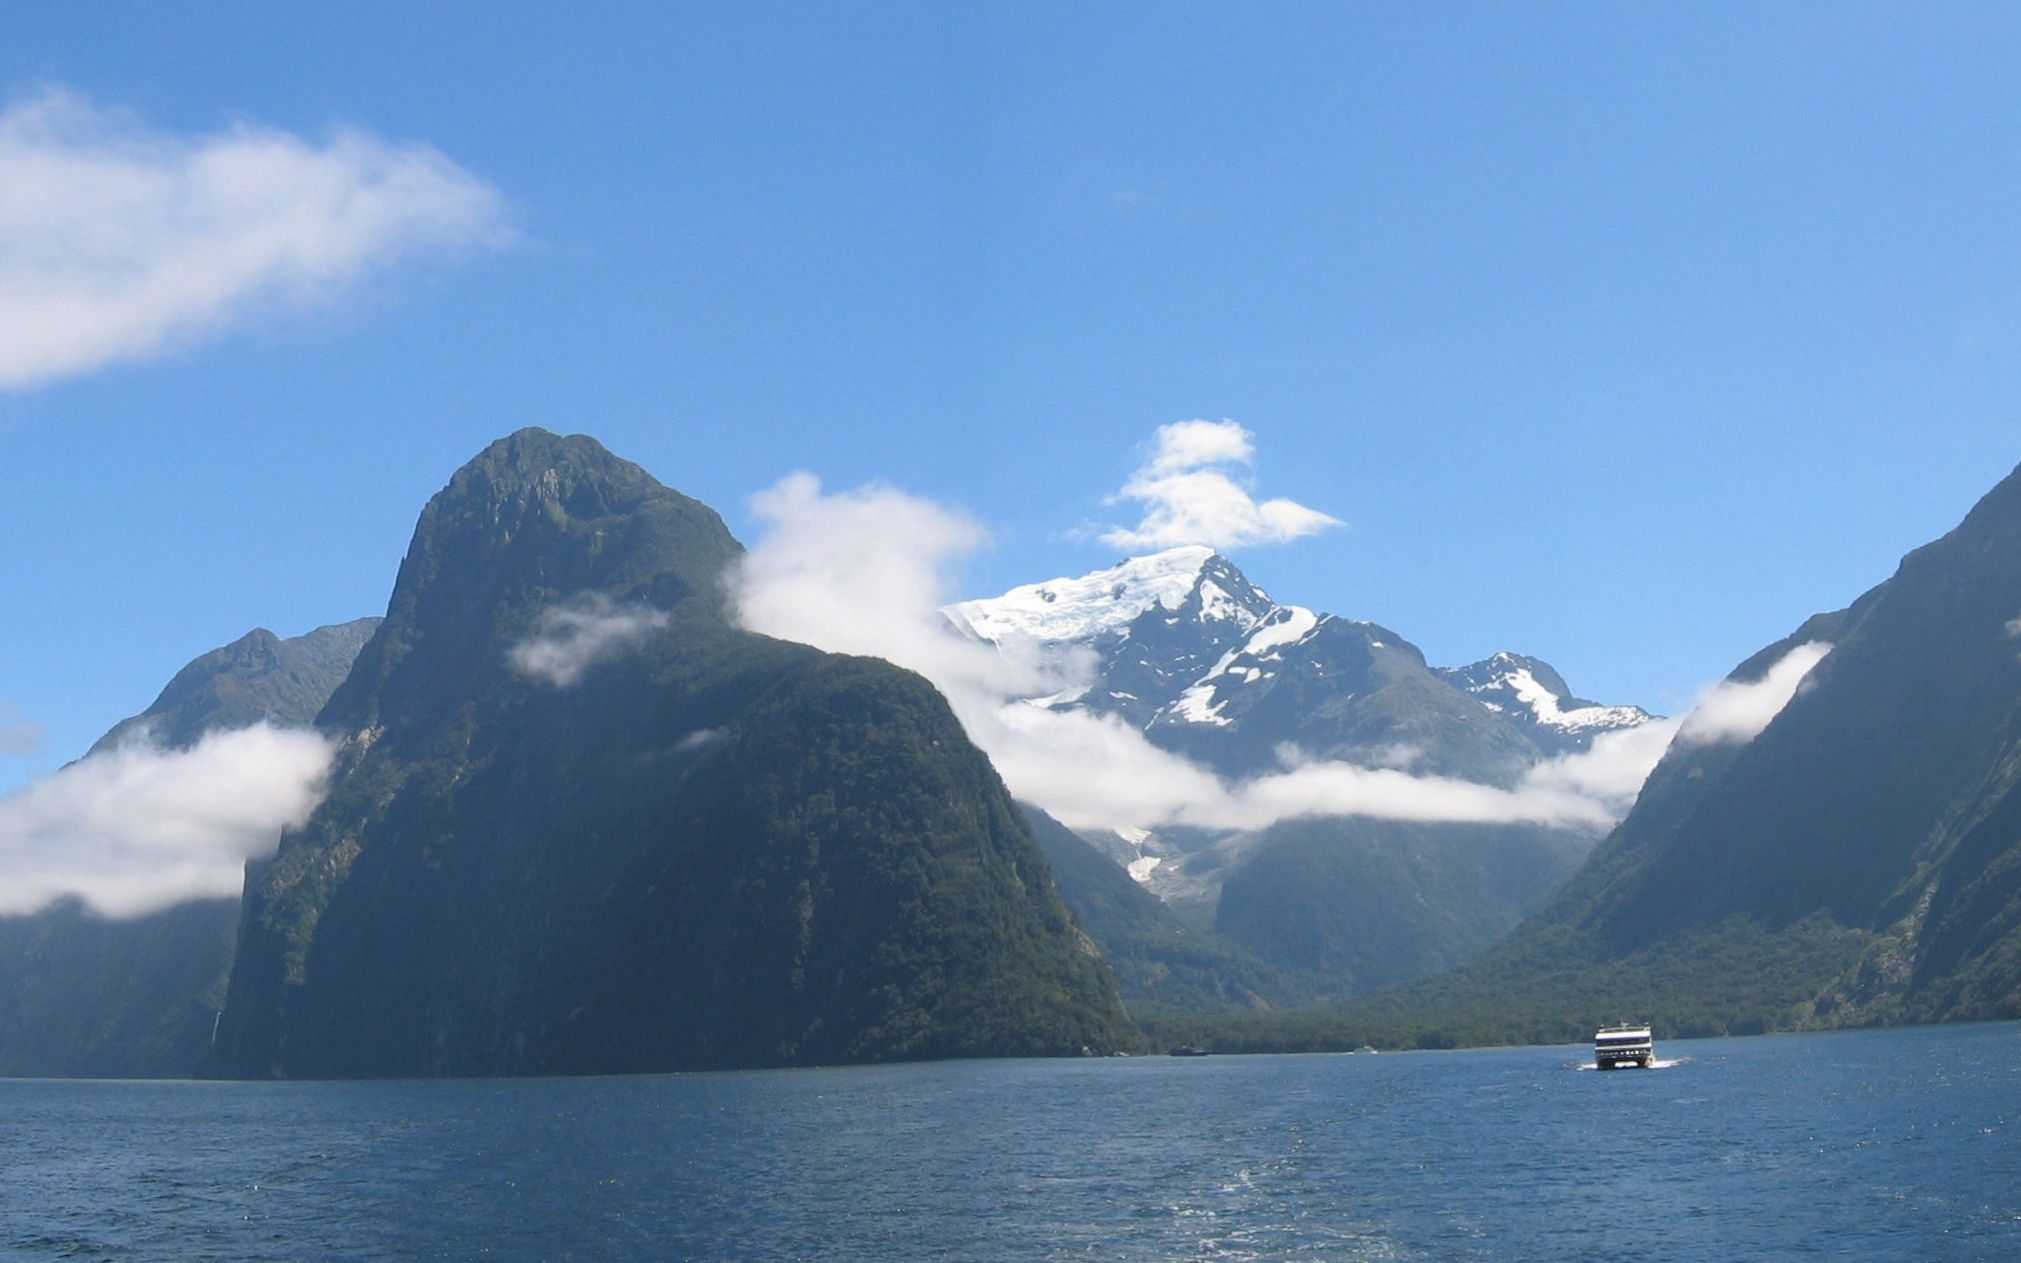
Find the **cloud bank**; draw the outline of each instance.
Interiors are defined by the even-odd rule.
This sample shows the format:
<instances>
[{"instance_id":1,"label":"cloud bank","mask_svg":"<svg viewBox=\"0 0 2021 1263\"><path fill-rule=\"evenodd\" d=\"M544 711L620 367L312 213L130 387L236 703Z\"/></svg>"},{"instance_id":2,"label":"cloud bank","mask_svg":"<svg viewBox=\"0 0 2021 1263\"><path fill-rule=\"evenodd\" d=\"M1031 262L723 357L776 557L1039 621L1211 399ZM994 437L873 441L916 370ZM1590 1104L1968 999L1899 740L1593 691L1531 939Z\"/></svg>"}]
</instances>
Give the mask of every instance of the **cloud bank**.
<instances>
[{"instance_id":1,"label":"cloud bank","mask_svg":"<svg viewBox=\"0 0 2021 1263\"><path fill-rule=\"evenodd\" d=\"M1600 737L1590 752L1542 764L1511 789L1338 762L1293 759L1284 771L1233 783L1154 744L1113 716L1051 710L1023 701L1085 683L1088 661L1010 654L956 633L939 611L949 600L945 579L955 562L985 541L985 533L969 515L891 488L875 486L828 495L810 474L795 473L751 501L766 532L730 579L740 620L751 629L835 651L876 655L925 674L946 696L972 739L988 753L1013 793L1077 828L1154 828L1165 824L1253 830L1290 817L1342 815L1439 822L1524 823L1602 830L1621 817L1685 721L1670 720ZM1700 703L1709 717L1692 729L1694 740L1744 740L1773 717L1826 647L1806 645L1757 684L1717 686ZM1227 432L1193 431L1183 442L1228 443Z\"/></svg>"},{"instance_id":2,"label":"cloud bank","mask_svg":"<svg viewBox=\"0 0 2021 1263\"><path fill-rule=\"evenodd\" d=\"M1253 434L1234 421L1189 420L1162 426L1156 431L1149 456L1109 503L1134 502L1143 506L1143 515L1135 527L1113 527L1099 535L1101 541L1126 551L1143 552L1190 544L1204 544L1226 552L1258 544L1286 543L1343 524L1337 519L1282 497L1260 502L1234 474L1254 464Z\"/></svg>"},{"instance_id":3,"label":"cloud bank","mask_svg":"<svg viewBox=\"0 0 2021 1263\"><path fill-rule=\"evenodd\" d=\"M243 323L254 314L327 302L378 268L420 252L504 240L502 200L497 192L427 146L393 143L349 129L318 145L286 132L244 124L211 135L185 136L162 131L64 90L49 90L0 111L0 390L27 388L117 362L144 359Z\"/></svg>"},{"instance_id":4,"label":"cloud bank","mask_svg":"<svg viewBox=\"0 0 2021 1263\"><path fill-rule=\"evenodd\" d=\"M517 673L562 689L578 684L592 666L618 655L669 623L670 614L639 603L619 604L603 593L590 591L540 613L533 634L508 650L508 662Z\"/></svg>"},{"instance_id":5,"label":"cloud bank","mask_svg":"<svg viewBox=\"0 0 2021 1263\"><path fill-rule=\"evenodd\" d=\"M86 757L0 800L0 916L32 913L61 898L75 897L100 914L120 918L144 915L192 898L238 896L246 861L272 854L284 829L303 825L323 795L334 748L314 731L262 726L210 734L189 750L170 751L139 741Z\"/></svg>"}]
</instances>

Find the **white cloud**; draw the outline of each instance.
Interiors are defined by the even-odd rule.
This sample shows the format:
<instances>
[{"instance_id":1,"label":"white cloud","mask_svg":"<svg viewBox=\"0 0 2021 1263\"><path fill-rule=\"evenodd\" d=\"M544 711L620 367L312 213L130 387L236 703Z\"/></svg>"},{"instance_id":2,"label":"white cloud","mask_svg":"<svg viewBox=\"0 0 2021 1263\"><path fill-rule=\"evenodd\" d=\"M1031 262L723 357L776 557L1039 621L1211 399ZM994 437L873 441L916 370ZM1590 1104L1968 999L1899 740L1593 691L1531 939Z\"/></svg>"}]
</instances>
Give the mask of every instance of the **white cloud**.
<instances>
[{"instance_id":1,"label":"white cloud","mask_svg":"<svg viewBox=\"0 0 2021 1263\"><path fill-rule=\"evenodd\" d=\"M423 251L504 240L501 199L496 191L425 145L391 143L355 130L340 131L321 145L282 131L242 124L211 135L184 136L153 129L129 114L101 108L75 93L51 89L0 112L0 390L25 388L118 362L147 358L217 333L271 310L326 302L383 265Z\"/></svg>"},{"instance_id":2,"label":"white cloud","mask_svg":"<svg viewBox=\"0 0 2021 1263\"><path fill-rule=\"evenodd\" d=\"M1226 551L1252 545L1288 542L1342 524L1338 519L1283 498L1257 502L1250 488L1237 480L1231 470L1251 466L1255 453L1252 433L1234 421L1190 420L1159 427L1149 457L1110 502L1132 501L1144 506L1143 516L1135 527L1113 527L1098 536L1103 542L1128 551L1148 551L1189 544L1204 544Z\"/></svg>"},{"instance_id":3,"label":"white cloud","mask_svg":"<svg viewBox=\"0 0 2021 1263\"><path fill-rule=\"evenodd\" d=\"M1812 670L1833 648L1826 642L1808 642L1792 648L1756 682L1724 682L1709 690L1683 721L1677 739L1687 744L1733 743L1751 741L1788 705Z\"/></svg>"},{"instance_id":4,"label":"white cloud","mask_svg":"<svg viewBox=\"0 0 2021 1263\"><path fill-rule=\"evenodd\" d=\"M1724 681L1702 692L1692 709L1683 716L1655 720L1633 728L1599 734L1588 751L1549 761L1530 770L1523 783L1530 788L1559 790L1593 800L1617 816L1627 813L1653 769L1674 742L1693 745L1746 743L1760 734L1798 692L1802 682L1833 646L1823 642L1808 642L1792 648L1758 680L1749 682Z\"/></svg>"},{"instance_id":5,"label":"white cloud","mask_svg":"<svg viewBox=\"0 0 2021 1263\"><path fill-rule=\"evenodd\" d=\"M619 654L669 623L669 614L638 603L619 604L601 592L587 592L541 612L532 634L508 650L509 665L520 674L563 689L579 683L591 666Z\"/></svg>"},{"instance_id":6,"label":"white cloud","mask_svg":"<svg viewBox=\"0 0 2021 1263\"><path fill-rule=\"evenodd\" d=\"M1524 784L1532 789L1561 791L1598 804L1616 818L1631 808L1643 785L1676 736L1679 720L1663 717L1634 727L1597 734L1588 750L1539 763L1525 775Z\"/></svg>"},{"instance_id":7,"label":"white cloud","mask_svg":"<svg viewBox=\"0 0 2021 1263\"><path fill-rule=\"evenodd\" d=\"M322 797L334 747L313 731L259 726L206 736L192 749L171 752L140 741L88 756L0 800L0 915L31 913L62 897L76 897L101 914L116 917L143 915L188 899L239 895L245 861L272 854L283 829L302 825Z\"/></svg>"},{"instance_id":8,"label":"white cloud","mask_svg":"<svg viewBox=\"0 0 2021 1263\"><path fill-rule=\"evenodd\" d=\"M0 755L27 753L39 747L44 735L42 728L22 715L11 706L0 704Z\"/></svg>"}]
</instances>

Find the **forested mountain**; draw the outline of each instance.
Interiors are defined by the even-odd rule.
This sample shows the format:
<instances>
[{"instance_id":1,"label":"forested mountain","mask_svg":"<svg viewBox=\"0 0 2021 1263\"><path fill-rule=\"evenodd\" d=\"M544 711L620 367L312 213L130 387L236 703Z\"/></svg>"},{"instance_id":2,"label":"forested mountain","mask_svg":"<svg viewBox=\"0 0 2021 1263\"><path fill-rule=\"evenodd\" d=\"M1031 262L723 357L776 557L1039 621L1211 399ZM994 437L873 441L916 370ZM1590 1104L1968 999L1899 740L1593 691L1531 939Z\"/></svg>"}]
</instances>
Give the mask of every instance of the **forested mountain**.
<instances>
[{"instance_id":1,"label":"forested mountain","mask_svg":"<svg viewBox=\"0 0 2021 1263\"><path fill-rule=\"evenodd\" d=\"M725 615L722 577L740 549L714 513L583 438L526 429L491 446L453 477L422 514L384 621L317 721L341 742L328 799L251 880L213 1074L350 1076L632 1071L966 1055L1103 1051L1130 1038L1109 974L1072 925L1031 834L988 763L925 680L879 661L835 656L738 630Z\"/></svg>"},{"instance_id":2,"label":"forested mountain","mask_svg":"<svg viewBox=\"0 0 2021 1263\"><path fill-rule=\"evenodd\" d=\"M0 1075L142 1077L187 1075L205 1053L224 997L238 917L237 898L193 900L148 916L122 920L100 916L71 900L32 915L0 918ZM190 748L206 734L264 721L286 726L309 723L331 695L378 620L364 618L284 640L261 628L186 665L146 710L116 725L91 748L94 755L136 740L176 751Z\"/></svg>"},{"instance_id":3,"label":"forested mountain","mask_svg":"<svg viewBox=\"0 0 2021 1263\"><path fill-rule=\"evenodd\" d=\"M1635 1013L1682 1032L2021 1016L2021 471L1991 491L1952 533L1906 556L1895 574L1843 611L1818 616L1737 668L1734 680L1756 680L1799 645L1831 645L1784 709L1750 742L1678 740L1648 781L1635 808L1562 893L1509 940L1445 979L1378 1002L1369 1012L1420 1030L1435 1024L1460 1039L1574 1037L1603 1017Z\"/></svg>"},{"instance_id":4,"label":"forested mountain","mask_svg":"<svg viewBox=\"0 0 2021 1263\"><path fill-rule=\"evenodd\" d=\"M92 746L93 754L141 736L168 749L188 749L207 732L240 728L264 721L280 726L309 725L344 678L381 619L374 617L321 627L301 636L283 639L261 627L232 643L198 657L181 669L147 709L117 724Z\"/></svg>"}]
</instances>

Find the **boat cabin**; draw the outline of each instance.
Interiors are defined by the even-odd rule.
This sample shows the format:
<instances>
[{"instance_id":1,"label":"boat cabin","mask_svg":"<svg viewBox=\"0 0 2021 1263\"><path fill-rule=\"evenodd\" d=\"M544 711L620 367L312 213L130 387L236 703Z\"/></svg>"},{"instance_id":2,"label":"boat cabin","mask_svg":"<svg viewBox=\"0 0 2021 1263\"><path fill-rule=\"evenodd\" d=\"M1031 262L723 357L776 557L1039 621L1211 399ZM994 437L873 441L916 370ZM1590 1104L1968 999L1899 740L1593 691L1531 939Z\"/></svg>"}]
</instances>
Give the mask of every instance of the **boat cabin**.
<instances>
[{"instance_id":1,"label":"boat cabin","mask_svg":"<svg viewBox=\"0 0 2021 1263\"><path fill-rule=\"evenodd\" d=\"M1601 1070L1610 1070L1622 1065L1633 1065L1649 1069L1655 1061L1651 1028L1645 1024L1602 1027L1594 1037L1596 1067Z\"/></svg>"}]
</instances>

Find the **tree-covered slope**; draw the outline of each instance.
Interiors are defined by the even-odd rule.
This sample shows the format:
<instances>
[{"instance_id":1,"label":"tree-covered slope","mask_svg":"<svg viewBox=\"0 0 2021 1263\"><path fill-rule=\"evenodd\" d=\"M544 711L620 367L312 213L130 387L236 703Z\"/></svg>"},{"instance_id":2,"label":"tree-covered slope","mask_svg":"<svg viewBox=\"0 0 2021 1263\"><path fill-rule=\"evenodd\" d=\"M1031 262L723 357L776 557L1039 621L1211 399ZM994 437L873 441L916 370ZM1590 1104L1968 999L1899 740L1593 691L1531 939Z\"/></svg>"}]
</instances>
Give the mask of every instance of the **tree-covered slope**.
<instances>
[{"instance_id":1,"label":"tree-covered slope","mask_svg":"<svg viewBox=\"0 0 2021 1263\"><path fill-rule=\"evenodd\" d=\"M310 725L345 676L381 620L375 617L322 627L300 636L283 639L261 627L232 643L198 657L180 670L146 710L114 726L91 749L95 753L142 735L167 749L187 749L208 732L245 727L263 721L282 726Z\"/></svg>"},{"instance_id":2,"label":"tree-covered slope","mask_svg":"<svg viewBox=\"0 0 2021 1263\"><path fill-rule=\"evenodd\" d=\"M726 619L721 578L740 550L714 513L584 439L523 430L480 454L424 510L384 622L319 720L342 744L328 799L252 881L213 1073L387 1075L622 1071L1108 1049L1129 1036L1109 975L1073 928L1035 844L991 768L924 680L878 661L838 657L739 631Z\"/></svg>"},{"instance_id":3,"label":"tree-covered slope","mask_svg":"<svg viewBox=\"0 0 2021 1263\"><path fill-rule=\"evenodd\" d=\"M1466 1023L1474 1036L1567 1036L1603 1017L1638 1013L1686 1030L1763 1029L1887 1021L2021 1016L2021 647L2021 472L1991 491L1952 533L1906 557L1895 575L1843 612L1820 616L1739 667L1735 680L1756 680L1799 643L1833 645L1769 725L1749 742L1678 741L1649 780L1635 808L1557 899L1506 942L1442 980L1369 1006L1406 1022Z\"/></svg>"},{"instance_id":4,"label":"tree-covered slope","mask_svg":"<svg viewBox=\"0 0 2021 1263\"><path fill-rule=\"evenodd\" d=\"M1574 871L1590 847L1584 838L1568 831L1517 825L1429 825L1406 821L1307 819L1274 825L1224 884L1214 923L1222 935L1295 980L1304 995L1317 1000L1343 998L1444 970L1500 938L1550 897Z\"/></svg>"},{"instance_id":5,"label":"tree-covered slope","mask_svg":"<svg viewBox=\"0 0 2021 1263\"><path fill-rule=\"evenodd\" d=\"M1038 809L1025 804L1023 812L1053 874L1057 889L1079 925L1100 947L1134 1019L1265 1011L1306 1001L1305 993L1263 962L1210 929L1191 926L1083 838Z\"/></svg>"}]
</instances>

